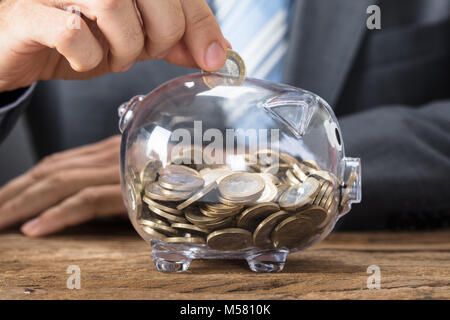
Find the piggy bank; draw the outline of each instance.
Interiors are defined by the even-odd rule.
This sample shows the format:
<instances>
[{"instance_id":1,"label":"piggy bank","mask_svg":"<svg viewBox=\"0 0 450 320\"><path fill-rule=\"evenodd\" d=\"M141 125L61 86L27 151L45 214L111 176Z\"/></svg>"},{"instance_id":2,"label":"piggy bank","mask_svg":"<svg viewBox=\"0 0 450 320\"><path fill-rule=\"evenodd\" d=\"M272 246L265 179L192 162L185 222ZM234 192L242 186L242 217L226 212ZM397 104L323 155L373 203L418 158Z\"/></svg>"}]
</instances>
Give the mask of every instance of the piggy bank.
<instances>
[{"instance_id":1,"label":"piggy bank","mask_svg":"<svg viewBox=\"0 0 450 320\"><path fill-rule=\"evenodd\" d=\"M152 257L157 270L165 272L178 272L188 270L193 259L246 259L251 270L258 272L277 272L283 269L288 254L310 247L325 238L333 229L337 221L350 211L352 203L361 202L360 159L346 157L339 124L330 106L316 94L291 86L247 78L237 82L231 76L215 74L213 79L207 79L205 74L197 73L171 80L147 95L137 96L119 107L119 126L122 133L121 156L121 181L124 199L131 222L138 233L151 247Z\"/></svg>"}]
</instances>

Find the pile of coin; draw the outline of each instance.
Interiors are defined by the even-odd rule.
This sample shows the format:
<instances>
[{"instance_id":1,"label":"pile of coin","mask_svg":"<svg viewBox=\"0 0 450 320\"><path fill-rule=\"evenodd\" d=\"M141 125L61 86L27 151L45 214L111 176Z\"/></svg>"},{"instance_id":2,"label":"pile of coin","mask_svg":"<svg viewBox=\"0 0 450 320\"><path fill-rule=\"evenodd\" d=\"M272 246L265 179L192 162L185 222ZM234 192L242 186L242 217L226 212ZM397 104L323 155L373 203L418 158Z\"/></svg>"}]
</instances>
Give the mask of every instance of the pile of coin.
<instances>
[{"instance_id":1,"label":"pile of coin","mask_svg":"<svg viewBox=\"0 0 450 320\"><path fill-rule=\"evenodd\" d=\"M128 167L126 177L130 206L140 227L152 238L169 243L206 245L213 250L231 251L255 247L267 249L274 248L300 249L321 234L334 218L338 210L340 181L330 172L321 169L315 161L309 160L300 161L285 153L281 153L275 158L271 149L266 149L246 157L246 169L234 172L229 166L180 164L168 164L164 166L159 160L151 160L139 171L133 167Z\"/></svg>"}]
</instances>

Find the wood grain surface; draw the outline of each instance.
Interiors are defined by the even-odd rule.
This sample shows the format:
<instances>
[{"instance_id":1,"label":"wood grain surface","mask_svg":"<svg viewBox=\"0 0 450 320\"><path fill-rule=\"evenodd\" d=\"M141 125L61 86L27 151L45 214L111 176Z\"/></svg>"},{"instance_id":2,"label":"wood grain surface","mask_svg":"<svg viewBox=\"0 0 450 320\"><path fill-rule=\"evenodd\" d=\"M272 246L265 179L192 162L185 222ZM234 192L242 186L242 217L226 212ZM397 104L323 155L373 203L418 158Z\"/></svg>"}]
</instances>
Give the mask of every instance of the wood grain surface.
<instances>
[{"instance_id":1,"label":"wood grain surface","mask_svg":"<svg viewBox=\"0 0 450 320\"><path fill-rule=\"evenodd\" d=\"M446 230L437 232L353 233L334 233L319 245L304 251L290 255L284 271L276 274L257 274L250 271L245 261L198 260L193 262L188 272L175 274L157 273L151 260L150 248L130 227L116 224L103 224L80 227L51 237L39 239L26 238L16 231L12 231L0 234L0 299L450 299L450 232ZM69 265L78 265L81 270L81 290L68 290L65 284L70 275L65 272ZM381 290L371 290L367 289L367 268L371 265L378 265L381 271Z\"/></svg>"}]
</instances>

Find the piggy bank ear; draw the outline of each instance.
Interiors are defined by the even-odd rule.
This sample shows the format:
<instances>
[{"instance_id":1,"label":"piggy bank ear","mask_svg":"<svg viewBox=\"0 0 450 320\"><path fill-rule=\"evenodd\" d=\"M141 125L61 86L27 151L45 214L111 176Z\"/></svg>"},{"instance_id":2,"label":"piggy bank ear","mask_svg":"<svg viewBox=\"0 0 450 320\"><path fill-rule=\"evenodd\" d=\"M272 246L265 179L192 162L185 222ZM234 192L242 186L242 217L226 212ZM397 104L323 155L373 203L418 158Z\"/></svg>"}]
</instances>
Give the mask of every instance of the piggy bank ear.
<instances>
[{"instance_id":1,"label":"piggy bank ear","mask_svg":"<svg viewBox=\"0 0 450 320\"><path fill-rule=\"evenodd\" d=\"M285 125L286 125L297 138L301 138L305 133L311 119L317 106L317 100L313 95L306 92L303 93L295 91L296 92L289 92L273 97L264 103L263 107Z\"/></svg>"},{"instance_id":2,"label":"piggy bank ear","mask_svg":"<svg viewBox=\"0 0 450 320\"><path fill-rule=\"evenodd\" d=\"M134 115L134 110L137 105L144 100L145 96L141 95L139 95L134 97L127 102L124 103L120 105L118 109L119 123L119 129L122 134L131 121Z\"/></svg>"}]
</instances>

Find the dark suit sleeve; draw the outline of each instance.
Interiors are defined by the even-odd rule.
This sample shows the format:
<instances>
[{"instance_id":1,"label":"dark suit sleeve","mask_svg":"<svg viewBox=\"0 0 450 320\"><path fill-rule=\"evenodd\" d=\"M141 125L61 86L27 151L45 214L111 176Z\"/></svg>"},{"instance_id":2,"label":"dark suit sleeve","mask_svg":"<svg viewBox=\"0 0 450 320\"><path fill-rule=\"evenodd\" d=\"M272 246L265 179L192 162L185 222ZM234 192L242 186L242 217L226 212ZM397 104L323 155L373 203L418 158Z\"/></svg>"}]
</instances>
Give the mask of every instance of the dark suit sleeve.
<instances>
[{"instance_id":1,"label":"dark suit sleeve","mask_svg":"<svg viewBox=\"0 0 450 320\"><path fill-rule=\"evenodd\" d=\"M35 83L29 87L8 92L4 92L0 93L0 143L5 139L7 135L11 130L17 121L20 115L27 106L28 105L35 87Z\"/></svg>"},{"instance_id":2,"label":"dark suit sleeve","mask_svg":"<svg viewBox=\"0 0 450 320\"><path fill-rule=\"evenodd\" d=\"M443 100L416 108L404 106L386 106L340 118L340 122L347 155L361 158L362 166L362 204L354 205L351 212L341 220L340 229L418 229L448 226L450 214L450 100Z\"/></svg>"}]
</instances>

